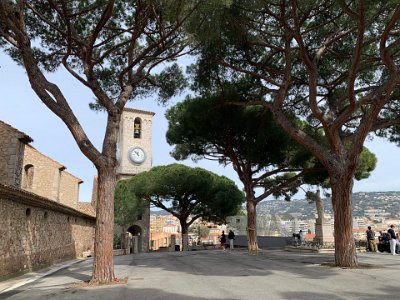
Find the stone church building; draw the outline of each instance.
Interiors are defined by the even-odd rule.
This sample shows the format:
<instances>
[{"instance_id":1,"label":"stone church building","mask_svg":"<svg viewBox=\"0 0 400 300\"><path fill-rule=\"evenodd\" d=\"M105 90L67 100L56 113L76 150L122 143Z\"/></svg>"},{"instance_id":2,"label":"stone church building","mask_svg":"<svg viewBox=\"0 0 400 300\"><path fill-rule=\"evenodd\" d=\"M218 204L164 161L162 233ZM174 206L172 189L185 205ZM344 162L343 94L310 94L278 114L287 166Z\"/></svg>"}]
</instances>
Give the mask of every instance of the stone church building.
<instances>
[{"instance_id":1,"label":"stone church building","mask_svg":"<svg viewBox=\"0 0 400 300\"><path fill-rule=\"evenodd\" d=\"M96 188L96 180L93 189L92 202L79 202L79 186L83 181L67 171L66 166L41 153L29 144L34 141L26 134L0 120L0 280L32 270L42 268L57 262L84 256L93 251L95 222ZM117 155L119 162L118 175L119 179L124 179L151 168L152 157L151 148L151 133L153 113L132 109L126 109L123 114ZM149 250L149 207L138 221L130 225L128 230L138 241L138 251L145 252Z\"/></svg>"}]
</instances>

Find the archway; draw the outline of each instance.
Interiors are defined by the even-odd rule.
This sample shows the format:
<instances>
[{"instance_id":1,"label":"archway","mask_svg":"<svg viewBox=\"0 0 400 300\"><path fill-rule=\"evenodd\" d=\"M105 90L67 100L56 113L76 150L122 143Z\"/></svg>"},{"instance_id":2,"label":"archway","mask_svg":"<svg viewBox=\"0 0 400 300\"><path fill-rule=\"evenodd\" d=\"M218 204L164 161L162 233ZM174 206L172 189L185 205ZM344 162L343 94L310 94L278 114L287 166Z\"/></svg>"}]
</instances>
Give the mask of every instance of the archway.
<instances>
[{"instance_id":1,"label":"archway","mask_svg":"<svg viewBox=\"0 0 400 300\"><path fill-rule=\"evenodd\" d=\"M136 225L131 225L127 230L132 236L132 242L130 248L130 253L135 253L134 248L136 247L138 248L136 248L138 252L143 252L142 243L143 234L142 233L142 229L140 226Z\"/></svg>"}]
</instances>

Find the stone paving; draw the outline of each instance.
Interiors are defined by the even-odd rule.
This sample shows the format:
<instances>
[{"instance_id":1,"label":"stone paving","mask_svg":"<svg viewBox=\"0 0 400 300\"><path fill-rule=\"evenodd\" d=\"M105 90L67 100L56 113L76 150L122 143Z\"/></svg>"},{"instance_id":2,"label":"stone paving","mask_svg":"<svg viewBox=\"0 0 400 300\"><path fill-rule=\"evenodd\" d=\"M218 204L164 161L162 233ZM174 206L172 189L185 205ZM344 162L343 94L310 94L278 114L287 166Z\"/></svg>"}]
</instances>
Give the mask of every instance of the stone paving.
<instances>
[{"instance_id":1,"label":"stone paving","mask_svg":"<svg viewBox=\"0 0 400 300\"><path fill-rule=\"evenodd\" d=\"M147 253L115 257L115 273L120 278L127 278L127 284L96 287L77 287L75 284L90 279L92 260L70 262L69 266L59 265L56 272L47 271L46 276L38 277L30 283L24 284L29 276L14 279L11 286L11 281L0 283L0 299L105 299L254 299L368 299L397 299L400 294L400 256L395 256L385 253L358 253L359 263L370 267L356 269L336 268L328 267L334 260L332 253L300 253L277 250L271 251L261 250L259 255L249 255L245 250L212 250L181 252Z\"/></svg>"}]
</instances>

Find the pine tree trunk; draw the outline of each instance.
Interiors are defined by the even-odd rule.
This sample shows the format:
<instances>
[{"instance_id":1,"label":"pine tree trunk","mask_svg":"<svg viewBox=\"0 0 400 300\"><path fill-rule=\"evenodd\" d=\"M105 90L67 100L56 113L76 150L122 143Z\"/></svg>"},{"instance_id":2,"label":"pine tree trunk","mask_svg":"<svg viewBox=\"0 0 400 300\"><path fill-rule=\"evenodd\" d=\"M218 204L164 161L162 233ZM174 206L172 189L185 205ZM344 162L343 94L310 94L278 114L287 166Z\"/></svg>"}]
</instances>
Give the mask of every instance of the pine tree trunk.
<instances>
[{"instance_id":1,"label":"pine tree trunk","mask_svg":"<svg viewBox=\"0 0 400 300\"><path fill-rule=\"evenodd\" d=\"M98 197L96 211L96 224L95 237L94 254L93 273L91 282L95 284L104 284L109 283L115 280L113 260L113 235L114 213L114 198L116 179L115 170L112 166L109 166L98 169Z\"/></svg>"},{"instance_id":2,"label":"pine tree trunk","mask_svg":"<svg viewBox=\"0 0 400 300\"><path fill-rule=\"evenodd\" d=\"M332 186L332 201L334 212L334 226L335 248L335 262L336 266L345 267L354 267L358 266L355 242L353 234L352 205L351 196L353 184L353 181L350 176L345 179L339 180L334 184Z\"/></svg>"},{"instance_id":3,"label":"pine tree trunk","mask_svg":"<svg viewBox=\"0 0 400 300\"><path fill-rule=\"evenodd\" d=\"M247 210L247 233L248 249L249 253L258 252L257 234L256 225L256 206L257 204L253 201L248 199L246 204Z\"/></svg>"},{"instance_id":4,"label":"pine tree trunk","mask_svg":"<svg viewBox=\"0 0 400 300\"><path fill-rule=\"evenodd\" d=\"M181 222L181 226L182 232L181 231L182 237L182 251L188 251L188 228L186 222Z\"/></svg>"}]
</instances>

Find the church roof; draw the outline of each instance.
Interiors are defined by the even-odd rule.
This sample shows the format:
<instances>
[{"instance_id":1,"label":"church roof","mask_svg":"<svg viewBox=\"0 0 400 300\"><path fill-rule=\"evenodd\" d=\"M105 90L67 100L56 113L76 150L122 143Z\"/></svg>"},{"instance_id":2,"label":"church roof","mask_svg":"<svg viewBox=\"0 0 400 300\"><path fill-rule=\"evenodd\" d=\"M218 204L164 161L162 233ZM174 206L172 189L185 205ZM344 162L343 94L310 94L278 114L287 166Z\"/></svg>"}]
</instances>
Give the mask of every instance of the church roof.
<instances>
[{"instance_id":1,"label":"church roof","mask_svg":"<svg viewBox=\"0 0 400 300\"><path fill-rule=\"evenodd\" d=\"M94 217L96 216L96 212L94 207L93 206L91 202L78 202L78 210L85 213L86 214Z\"/></svg>"},{"instance_id":2,"label":"church roof","mask_svg":"<svg viewBox=\"0 0 400 300\"><path fill-rule=\"evenodd\" d=\"M31 137L24 133L20 131L8 124L0 120L0 126L3 126L14 132L22 142L27 143L33 142L33 139Z\"/></svg>"},{"instance_id":3,"label":"church roof","mask_svg":"<svg viewBox=\"0 0 400 300\"><path fill-rule=\"evenodd\" d=\"M147 111L131 108L124 108L124 111L127 111L137 113L146 114L154 116L156 114L153 112Z\"/></svg>"}]
</instances>

